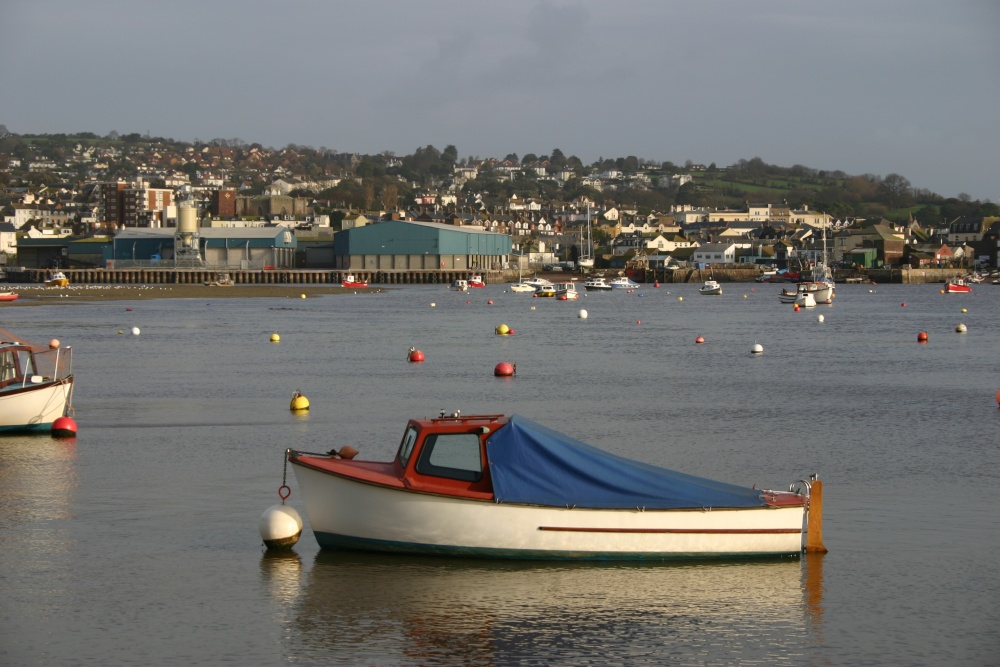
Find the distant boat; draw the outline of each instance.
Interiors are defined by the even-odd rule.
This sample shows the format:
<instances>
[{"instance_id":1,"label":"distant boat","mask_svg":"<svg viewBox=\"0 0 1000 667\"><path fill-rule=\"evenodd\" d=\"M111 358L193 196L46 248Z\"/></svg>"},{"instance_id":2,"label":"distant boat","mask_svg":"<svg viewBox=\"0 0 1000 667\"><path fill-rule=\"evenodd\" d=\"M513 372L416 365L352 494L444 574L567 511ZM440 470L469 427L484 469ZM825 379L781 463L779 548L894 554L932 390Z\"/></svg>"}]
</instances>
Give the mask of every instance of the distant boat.
<instances>
[{"instance_id":1,"label":"distant boat","mask_svg":"<svg viewBox=\"0 0 1000 667\"><path fill-rule=\"evenodd\" d=\"M833 296L833 287L829 284L809 281L797 283L794 289L783 289L779 294L779 300L783 303L795 303L802 293L809 293L812 297L815 303L831 304Z\"/></svg>"},{"instance_id":2,"label":"distant boat","mask_svg":"<svg viewBox=\"0 0 1000 667\"><path fill-rule=\"evenodd\" d=\"M5 292L0 292L0 302L11 301L16 301L20 296L16 293L7 291Z\"/></svg>"},{"instance_id":3,"label":"distant boat","mask_svg":"<svg viewBox=\"0 0 1000 667\"><path fill-rule=\"evenodd\" d=\"M563 282L561 283L557 283L555 289L555 298L559 300L573 300L579 298L579 294L576 288L576 284L573 282Z\"/></svg>"},{"instance_id":4,"label":"distant boat","mask_svg":"<svg viewBox=\"0 0 1000 667\"><path fill-rule=\"evenodd\" d=\"M614 288L602 277L591 277L586 280L583 287L588 291L610 291Z\"/></svg>"},{"instance_id":5,"label":"distant boat","mask_svg":"<svg viewBox=\"0 0 1000 667\"><path fill-rule=\"evenodd\" d=\"M522 293L534 293L536 288L526 282L522 281L521 282L515 283L510 286L509 290L513 292Z\"/></svg>"},{"instance_id":6,"label":"distant boat","mask_svg":"<svg viewBox=\"0 0 1000 667\"><path fill-rule=\"evenodd\" d=\"M472 274L468 280L468 288L483 288L487 286L483 278L480 274Z\"/></svg>"},{"instance_id":7,"label":"distant boat","mask_svg":"<svg viewBox=\"0 0 1000 667\"><path fill-rule=\"evenodd\" d=\"M639 283L633 281L625 275L611 280L609 283L614 289L632 289L640 287Z\"/></svg>"},{"instance_id":8,"label":"distant boat","mask_svg":"<svg viewBox=\"0 0 1000 667\"><path fill-rule=\"evenodd\" d=\"M822 485L815 477L792 484L789 492L745 487L684 474L608 453L517 415L462 415L458 412L436 418L408 420L396 455L387 461L358 460L350 447L320 455L286 448L285 455L298 481L310 525L321 548L442 556L559 560L646 560L798 556L804 551L825 551L821 538Z\"/></svg>"},{"instance_id":9,"label":"distant boat","mask_svg":"<svg viewBox=\"0 0 1000 667\"><path fill-rule=\"evenodd\" d=\"M548 283L548 284L537 287L535 291L535 297L556 297L556 287L554 283Z\"/></svg>"},{"instance_id":10,"label":"distant boat","mask_svg":"<svg viewBox=\"0 0 1000 667\"><path fill-rule=\"evenodd\" d=\"M234 286L234 282L229 273L219 273L214 281L210 281L205 283L206 286Z\"/></svg>"},{"instance_id":11,"label":"distant boat","mask_svg":"<svg viewBox=\"0 0 1000 667\"><path fill-rule=\"evenodd\" d=\"M469 290L469 284L467 280L463 279L457 279L451 284L450 289L463 292Z\"/></svg>"},{"instance_id":12,"label":"distant boat","mask_svg":"<svg viewBox=\"0 0 1000 667\"><path fill-rule=\"evenodd\" d=\"M0 345L0 433L17 432L49 431L55 419L66 416L70 407L73 382L72 367L72 347L40 348L12 340L1 340ZM10 335L5 332L1 332L5 338Z\"/></svg>"},{"instance_id":13,"label":"distant boat","mask_svg":"<svg viewBox=\"0 0 1000 667\"><path fill-rule=\"evenodd\" d=\"M945 293L972 293L972 288L964 278L955 278L947 282L945 289Z\"/></svg>"},{"instance_id":14,"label":"distant boat","mask_svg":"<svg viewBox=\"0 0 1000 667\"><path fill-rule=\"evenodd\" d=\"M722 286L716 280L707 280L699 290L699 293L703 295L722 295Z\"/></svg>"},{"instance_id":15,"label":"distant boat","mask_svg":"<svg viewBox=\"0 0 1000 667\"><path fill-rule=\"evenodd\" d=\"M347 274L342 281L342 287L351 288L364 288L368 287L368 281L358 279L352 274Z\"/></svg>"},{"instance_id":16,"label":"distant boat","mask_svg":"<svg viewBox=\"0 0 1000 667\"><path fill-rule=\"evenodd\" d=\"M44 281L44 285L52 287L64 287L69 285L70 281L64 273L60 271L52 274L49 278Z\"/></svg>"}]
</instances>

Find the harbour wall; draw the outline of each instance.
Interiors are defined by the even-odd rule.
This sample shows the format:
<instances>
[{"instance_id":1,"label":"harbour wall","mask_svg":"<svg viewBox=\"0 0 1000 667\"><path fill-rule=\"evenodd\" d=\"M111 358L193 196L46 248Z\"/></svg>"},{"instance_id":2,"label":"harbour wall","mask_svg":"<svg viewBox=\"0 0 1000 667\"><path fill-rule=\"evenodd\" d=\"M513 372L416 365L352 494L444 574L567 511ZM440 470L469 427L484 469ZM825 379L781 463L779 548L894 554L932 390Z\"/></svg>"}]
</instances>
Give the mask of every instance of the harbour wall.
<instances>
[{"instance_id":1,"label":"harbour wall","mask_svg":"<svg viewBox=\"0 0 1000 667\"><path fill-rule=\"evenodd\" d=\"M468 279L473 272L467 271L411 270L389 270L350 272L342 270L310 269L276 269L272 270L226 270L236 284L252 285L303 284L340 284L351 272L358 280L366 280L371 284L390 285L451 283L458 279ZM215 270L183 268L152 268L122 269L86 268L62 270L72 284L200 284L216 281L220 272ZM686 283L699 283L712 279L722 282L753 282L762 272L755 268L714 268L710 269L644 269L626 271L637 282ZM900 283L907 284L940 283L967 274L963 269L898 269L835 270L835 278L840 281L852 276L878 283ZM42 283L53 273L50 269L7 269L7 281L13 283ZM487 283L517 282L517 271L486 271L483 275ZM582 274L568 273L541 274L553 281L579 279ZM618 274L613 270L608 270L607 275Z\"/></svg>"}]
</instances>

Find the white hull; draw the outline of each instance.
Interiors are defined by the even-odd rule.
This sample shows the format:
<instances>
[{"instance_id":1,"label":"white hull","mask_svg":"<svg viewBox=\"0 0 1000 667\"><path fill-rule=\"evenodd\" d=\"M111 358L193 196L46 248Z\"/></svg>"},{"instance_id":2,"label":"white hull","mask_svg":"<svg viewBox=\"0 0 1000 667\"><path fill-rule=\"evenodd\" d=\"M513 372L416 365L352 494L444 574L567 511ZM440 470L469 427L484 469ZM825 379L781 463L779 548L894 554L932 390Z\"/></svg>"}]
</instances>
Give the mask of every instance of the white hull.
<instances>
[{"instance_id":1,"label":"white hull","mask_svg":"<svg viewBox=\"0 0 1000 667\"><path fill-rule=\"evenodd\" d=\"M499 503L412 492L356 481L293 464L312 528L321 546L410 553L542 559L667 559L799 554L803 546L806 512L802 506L737 509L649 510L570 509Z\"/></svg>"},{"instance_id":2,"label":"white hull","mask_svg":"<svg viewBox=\"0 0 1000 667\"><path fill-rule=\"evenodd\" d=\"M40 430L49 428L55 420L65 415L72 384L70 379L36 385L29 383L22 389L6 388L0 395L0 431L27 430Z\"/></svg>"}]
</instances>

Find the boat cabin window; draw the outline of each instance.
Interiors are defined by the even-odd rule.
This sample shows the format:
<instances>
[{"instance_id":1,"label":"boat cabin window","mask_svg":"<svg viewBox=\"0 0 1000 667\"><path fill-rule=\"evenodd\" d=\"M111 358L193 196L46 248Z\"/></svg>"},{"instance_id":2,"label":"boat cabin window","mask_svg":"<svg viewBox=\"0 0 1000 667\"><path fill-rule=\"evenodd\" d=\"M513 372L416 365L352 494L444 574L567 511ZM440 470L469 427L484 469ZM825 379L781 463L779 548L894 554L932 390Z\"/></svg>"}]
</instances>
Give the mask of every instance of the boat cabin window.
<instances>
[{"instance_id":1,"label":"boat cabin window","mask_svg":"<svg viewBox=\"0 0 1000 667\"><path fill-rule=\"evenodd\" d=\"M4 351L0 357L0 382L3 382L13 380L17 374L17 369L15 359L12 351Z\"/></svg>"},{"instance_id":2,"label":"boat cabin window","mask_svg":"<svg viewBox=\"0 0 1000 667\"><path fill-rule=\"evenodd\" d=\"M402 468L406 468L408 462L417 438L417 431L412 427L408 427L405 433L397 455L397 460Z\"/></svg>"},{"instance_id":3,"label":"boat cabin window","mask_svg":"<svg viewBox=\"0 0 1000 667\"><path fill-rule=\"evenodd\" d=\"M424 443L416 467L417 472L421 474L465 481L476 482L482 480L482 467L479 435L475 433L437 434L428 436Z\"/></svg>"}]
</instances>

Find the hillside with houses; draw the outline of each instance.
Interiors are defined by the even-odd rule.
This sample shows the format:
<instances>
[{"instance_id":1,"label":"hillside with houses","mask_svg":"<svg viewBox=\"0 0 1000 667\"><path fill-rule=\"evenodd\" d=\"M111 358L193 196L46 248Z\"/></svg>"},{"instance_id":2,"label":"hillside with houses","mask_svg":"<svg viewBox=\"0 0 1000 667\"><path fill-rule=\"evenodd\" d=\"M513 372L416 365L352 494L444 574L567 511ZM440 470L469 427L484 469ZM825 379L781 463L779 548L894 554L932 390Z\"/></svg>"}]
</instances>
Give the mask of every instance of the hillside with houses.
<instances>
[{"instance_id":1,"label":"hillside with houses","mask_svg":"<svg viewBox=\"0 0 1000 667\"><path fill-rule=\"evenodd\" d=\"M652 268L698 264L802 267L826 257L836 267L999 267L1000 211L997 204L915 190L900 174L857 176L802 167L780 168L755 158L724 167L641 160L633 156L600 160L588 165L556 149L547 155L460 158L454 145L441 150L427 145L406 156L352 154L292 145L277 150L235 139L187 142L131 134L17 135L0 128L0 262L9 265L75 268L101 264L104 258L78 250L89 240L107 242L144 232L176 228L182 206L198 210L198 225L218 235L274 237L280 229L295 235L287 253L290 267L321 268L327 254L305 250L331 244L336 233L391 220L431 223L510 236L513 254L530 258L534 264L571 263L593 250L597 269L617 269L639 261Z\"/></svg>"}]
</instances>

